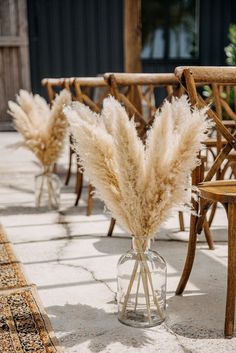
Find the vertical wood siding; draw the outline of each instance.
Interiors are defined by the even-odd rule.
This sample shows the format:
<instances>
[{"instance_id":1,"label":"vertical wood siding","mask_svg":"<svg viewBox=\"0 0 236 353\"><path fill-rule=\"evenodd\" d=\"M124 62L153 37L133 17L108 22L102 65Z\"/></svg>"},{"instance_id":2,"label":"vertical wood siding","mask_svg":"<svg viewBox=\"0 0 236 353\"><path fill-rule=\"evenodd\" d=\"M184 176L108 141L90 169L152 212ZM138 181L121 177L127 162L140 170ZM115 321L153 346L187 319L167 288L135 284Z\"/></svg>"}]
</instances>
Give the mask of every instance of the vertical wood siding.
<instances>
[{"instance_id":1,"label":"vertical wood siding","mask_svg":"<svg viewBox=\"0 0 236 353\"><path fill-rule=\"evenodd\" d=\"M31 70L31 75L32 87L35 92L44 93L40 81L44 77L92 76L103 73L107 71L123 71L123 0L28 0L28 12Z\"/></svg>"},{"instance_id":2,"label":"vertical wood siding","mask_svg":"<svg viewBox=\"0 0 236 353\"><path fill-rule=\"evenodd\" d=\"M16 94L20 88L24 88L29 89L30 87L28 54L28 36L27 29L26 6L26 0L0 0L0 130L7 130L12 129L11 119L7 113L7 103L9 99L14 99Z\"/></svg>"}]
</instances>

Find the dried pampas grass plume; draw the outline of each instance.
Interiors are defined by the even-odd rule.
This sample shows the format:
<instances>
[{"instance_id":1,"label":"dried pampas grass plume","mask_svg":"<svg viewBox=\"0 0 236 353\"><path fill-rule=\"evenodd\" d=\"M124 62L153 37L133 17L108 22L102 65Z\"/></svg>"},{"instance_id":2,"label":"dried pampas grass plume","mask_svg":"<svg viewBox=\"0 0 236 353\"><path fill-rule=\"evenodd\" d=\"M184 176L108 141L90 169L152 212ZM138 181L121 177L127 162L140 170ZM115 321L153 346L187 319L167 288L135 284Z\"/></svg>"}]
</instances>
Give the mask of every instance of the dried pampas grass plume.
<instances>
[{"instance_id":1,"label":"dried pampas grass plume","mask_svg":"<svg viewBox=\"0 0 236 353\"><path fill-rule=\"evenodd\" d=\"M173 98L171 102L165 101L160 111L156 113L155 119L152 127L148 133L146 144L141 141L137 134L134 121L129 119L125 109L113 97L109 97L104 100L104 107L100 116L94 114L81 103L75 103L70 107L63 109L69 122L71 132L74 138L74 145L82 166L96 189L100 197L111 211L114 218L130 233L135 236L144 236L148 238L152 237L158 228L167 218L173 208L189 204L188 194L185 190L189 188L189 176L191 172L199 163L197 156L203 142L207 136L206 132L212 124L207 120L206 109L192 109L185 95L180 98Z\"/></svg>"},{"instance_id":2,"label":"dried pampas grass plume","mask_svg":"<svg viewBox=\"0 0 236 353\"><path fill-rule=\"evenodd\" d=\"M21 145L32 151L44 167L46 168L55 163L61 153L68 124L63 112L63 106L71 103L71 95L67 90L63 90L56 98L51 109L49 107L45 99L38 95L34 95L24 90L20 90L20 91L16 98L17 103L10 101L8 102L9 110L9 114L13 116L15 129L25 138Z\"/></svg>"}]
</instances>

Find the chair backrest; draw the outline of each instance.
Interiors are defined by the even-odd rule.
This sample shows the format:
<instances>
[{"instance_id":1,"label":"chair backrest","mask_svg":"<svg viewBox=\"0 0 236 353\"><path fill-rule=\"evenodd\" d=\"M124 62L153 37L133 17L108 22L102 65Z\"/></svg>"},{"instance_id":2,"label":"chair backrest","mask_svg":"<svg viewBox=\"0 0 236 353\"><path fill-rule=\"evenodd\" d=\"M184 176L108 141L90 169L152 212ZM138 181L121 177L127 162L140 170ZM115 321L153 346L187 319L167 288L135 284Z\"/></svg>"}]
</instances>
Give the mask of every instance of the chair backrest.
<instances>
[{"instance_id":1,"label":"chair backrest","mask_svg":"<svg viewBox=\"0 0 236 353\"><path fill-rule=\"evenodd\" d=\"M145 134L146 130L152 122L157 106L157 94L160 93L162 102L164 98L169 98L173 95L177 95L181 94L178 89L180 86L178 80L174 74L155 74L133 73L107 73L103 76L110 87L111 94L124 105L130 117L134 116L135 120L139 124L138 129L139 133L141 136ZM156 92L158 88L160 91Z\"/></svg>"},{"instance_id":2,"label":"chair backrest","mask_svg":"<svg viewBox=\"0 0 236 353\"><path fill-rule=\"evenodd\" d=\"M71 79L69 78L45 78L41 80L41 84L45 87L47 91L48 97L50 104L52 103L58 91L59 91L65 88L69 90L70 90Z\"/></svg>"},{"instance_id":3,"label":"chair backrest","mask_svg":"<svg viewBox=\"0 0 236 353\"><path fill-rule=\"evenodd\" d=\"M235 113L225 100L221 98L222 89L226 89L232 88L235 93L236 79L236 68L230 67L195 67L177 67L175 70L175 75L179 80L185 91L189 96L192 105L201 108L205 107L207 103L198 91L198 86L209 85L212 87L212 98L214 98L214 109L212 105L207 111L209 118L215 122L215 126L217 133L218 144L217 145L218 153L216 158L203 180L201 179L199 171L195 170L194 183L197 184L202 181L209 181L218 173L227 156L233 148L236 149L236 130L232 134L230 131L224 124L222 120L222 110L230 112L229 116L233 117ZM222 145L221 142L221 136L226 140L226 144Z\"/></svg>"},{"instance_id":4,"label":"chair backrest","mask_svg":"<svg viewBox=\"0 0 236 353\"><path fill-rule=\"evenodd\" d=\"M69 78L44 78L42 81L42 85L46 87L50 104L54 99L56 94L60 90L66 88L71 92L73 100L82 102L90 107L90 109L98 113L101 110L102 102L106 95L108 94L109 88L103 77L73 77Z\"/></svg>"},{"instance_id":5,"label":"chair backrest","mask_svg":"<svg viewBox=\"0 0 236 353\"><path fill-rule=\"evenodd\" d=\"M109 87L103 77L81 77L77 78L74 78L73 83L75 94L75 100L79 101L89 106L91 110L96 111L94 112L99 113L101 111L103 99L107 96L110 91Z\"/></svg>"}]
</instances>

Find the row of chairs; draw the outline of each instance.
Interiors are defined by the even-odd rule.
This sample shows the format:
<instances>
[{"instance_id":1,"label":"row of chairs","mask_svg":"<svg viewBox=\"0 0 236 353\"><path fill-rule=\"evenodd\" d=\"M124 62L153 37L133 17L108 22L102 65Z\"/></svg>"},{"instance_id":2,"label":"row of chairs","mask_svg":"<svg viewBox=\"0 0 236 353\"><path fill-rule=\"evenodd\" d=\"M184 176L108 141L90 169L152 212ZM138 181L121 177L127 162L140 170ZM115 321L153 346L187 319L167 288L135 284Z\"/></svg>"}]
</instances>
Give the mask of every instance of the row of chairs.
<instances>
[{"instance_id":1,"label":"row of chairs","mask_svg":"<svg viewBox=\"0 0 236 353\"><path fill-rule=\"evenodd\" d=\"M53 100L58 89L66 88L71 91L73 99L82 102L87 105L95 112L100 112L103 100L106 95L111 94L125 106L130 116L134 116L138 125L139 135L143 137L152 122L156 109L160 106L164 98L170 99L173 95L179 96L185 92L184 86L180 83L178 75L172 74L136 74L114 73L107 73L102 77L97 77L48 79L44 79L42 83L47 89L49 100ZM207 83L211 90L210 99L215 101L218 112L222 117L222 109L219 103L222 105L224 110L231 119L236 117L236 115L227 103L227 100L220 98L220 100L215 98L222 94L222 85L213 84L208 80L210 82L197 82L198 89L202 89ZM215 159L225 139L221 140L221 135L217 134L216 139L215 137L208 139L206 143L208 153ZM216 208L214 203L209 219L209 223L204 222L204 230L209 247L213 249L214 247L208 224L211 225ZM77 172L76 185L76 191L77 195L75 205L78 205L81 194L83 182L83 176L78 166ZM88 186L87 216L91 214L93 205L92 192L93 190L91 185ZM221 173L223 175L230 166L235 172L235 157L231 154L227 163ZM73 152L70 148L69 163L65 184L68 185L71 175L71 165ZM180 231L185 231L183 214L180 211L179 216ZM115 220L111 220L108 235L111 236L115 225ZM234 120L226 120L227 127L234 128ZM227 90L230 87L225 84ZM219 172L217 178L221 177ZM231 92L227 92L228 97Z\"/></svg>"},{"instance_id":2,"label":"row of chairs","mask_svg":"<svg viewBox=\"0 0 236 353\"><path fill-rule=\"evenodd\" d=\"M141 138L145 139L146 132L152 123L155 112L161 105L164 98L169 99L173 96L178 96L187 93L193 106L203 107L210 103L212 103L207 115L216 123L211 137L206 142L206 154L201 156L202 164L192 173L192 181L194 185L200 186L203 195L206 199L201 198L200 203L192 200L196 213L201 216L191 215L189 245L184 269L177 289L176 294L182 294L189 278L194 260L196 247L197 236L204 228L206 239L211 250L214 246L209 227L213 219L217 202L222 202L226 210L230 210L229 215L229 235L228 280L225 325L225 336L231 337L233 333L236 286L236 236L234 226L236 219L236 207L231 206L236 203L236 189L232 192L233 181L216 181L212 190L211 184L200 184L204 182L208 182L213 179L220 180L225 177L231 168L231 177L235 178L236 162L236 134L235 130L236 114L236 68L228 67L177 67L174 74L140 74L106 73L103 77L59 79L44 79L42 83L47 88L49 100L52 101L58 88L65 88L70 89L73 98L88 105L94 112L99 112L102 107L102 100L106 95L111 94L123 104L127 110L129 115L134 117L137 123L138 132ZM82 175L78 169L77 176L77 184L76 188L77 196L76 205L78 202L82 187ZM91 213L92 207L91 184L89 188L87 214ZM70 161L66 183L69 182L71 170L71 159L73 151L70 151ZM184 230L183 216L180 212L179 217L181 230ZM112 218L108 234L112 234L115 222ZM226 192L229 183L230 187L230 198ZM211 206L211 212L208 220L206 214Z\"/></svg>"},{"instance_id":3,"label":"row of chairs","mask_svg":"<svg viewBox=\"0 0 236 353\"><path fill-rule=\"evenodd\" d=\"M42 80L42 84L47 90L50 103L53 101L57 92L61 89L65 88L70 90L73 99L81 102L89 106L91 110L97 113L101 111L103 99L110 93L123 104L127 110L130 116L134 116L138 126L138 130L141 137L145 136L146 132L150 125L157 107L156 100L160 103L167 97L169 98L177 93L178 81L174 74L122 74L107 73L102 77L59 78L59 79L46 78ZM83 176L78 165L77 171L76 184L76 198L75 205L78 205L81 194L83 183ZM93 204L92 193L93 189L90 183L88 188L87 215L91 215ZM70 179L71 173L73 150L70 148L69 158L69 162L65 184L68 185ZM184 219L181 211L179 215L180 230L184 232ZM107 236L111 236L115 225L115 220L112 219Z\"/></svg>"}]
</instances>

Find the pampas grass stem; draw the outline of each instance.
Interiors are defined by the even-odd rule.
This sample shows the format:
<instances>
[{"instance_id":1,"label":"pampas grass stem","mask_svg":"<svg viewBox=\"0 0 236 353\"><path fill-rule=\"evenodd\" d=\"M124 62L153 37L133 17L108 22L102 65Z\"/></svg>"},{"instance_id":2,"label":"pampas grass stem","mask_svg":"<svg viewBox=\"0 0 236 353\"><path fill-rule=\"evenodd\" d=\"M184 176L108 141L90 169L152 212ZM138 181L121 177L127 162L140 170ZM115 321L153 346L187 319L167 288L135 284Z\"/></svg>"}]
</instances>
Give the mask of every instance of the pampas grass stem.
<instances>
[{"instance_id":1,"label":"pampas grass stem","mask_svg":"<svg viewBox=\"0 0 236 353\"><path fill-rule=\"evenodd\" d=\"M156 305L157 311L159 316L163 319L164 317L159 304L158 298L155 292L153 284L152 278L147 262L144 252L145 248L143 248L140 241L138 239L136 242L139 252L142 266L143 265L144 266L146 275L148 276L148 278L150 285L152 293L154 304ZM143 245L146 246L146 244Z\"/></svg>"},{"instance_id":2,"label":"pampas grass stem","mask_svg":"<svg viewBox=\"0 0 236 353\"><path fill-rule=\"evenodd\" d=\"M138 280L136 292L135 299L134 311L136 311L136 310L138 303L138 297L140 285L141 275L141 263L139 263L139 267L140 267L138 275Z\"/></svg>"},{"instance_id":3,"label":"pampas grass stem","mask_svg":"<svg viewBox=\"0 0 236 353\"><path fill-rule=\"evenodd\" d=\"M145 297L147 313L148 319L150 324L152 323L150 307L149 292L147 279L147 275L145 270L144 269L143 263L141 261L141 274L143 286Z\"/></svg>"},{"instance_id":4,"label":"pampas grass stem","mask_svg":"<svg viewBox=\"0 0 236 353\"><path fill-rule=\"evenodd\" d=\"M36 205L37 207L40 206L42 197L44 182L45 179L43 175L40 187L38 199L37 198Z\"/></svg>"}]
</instances>

